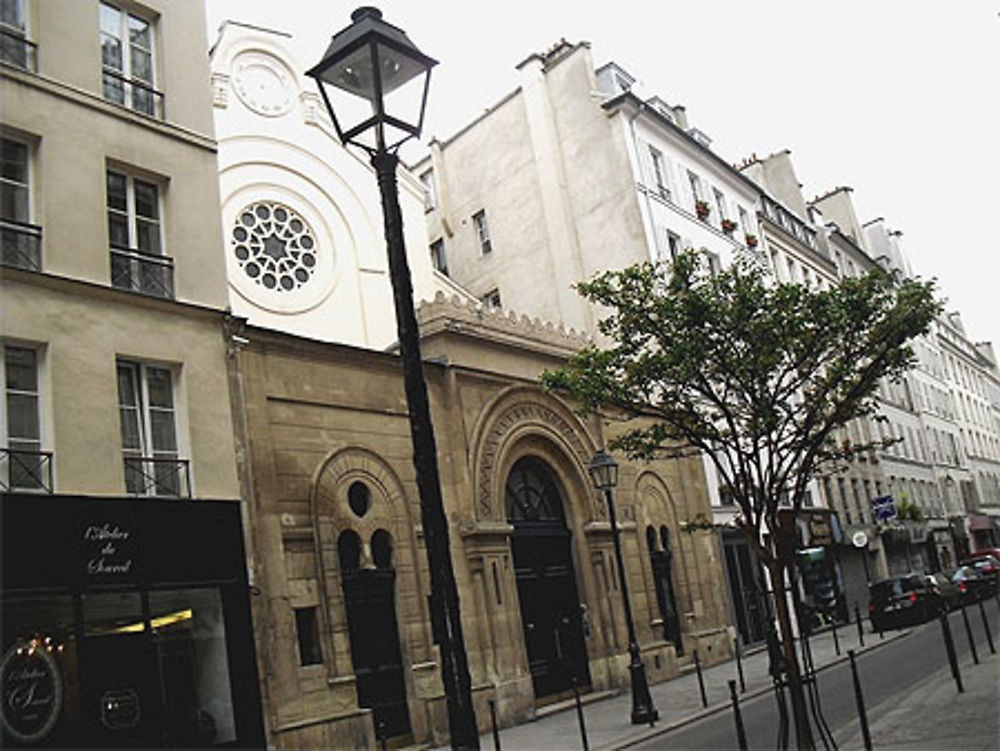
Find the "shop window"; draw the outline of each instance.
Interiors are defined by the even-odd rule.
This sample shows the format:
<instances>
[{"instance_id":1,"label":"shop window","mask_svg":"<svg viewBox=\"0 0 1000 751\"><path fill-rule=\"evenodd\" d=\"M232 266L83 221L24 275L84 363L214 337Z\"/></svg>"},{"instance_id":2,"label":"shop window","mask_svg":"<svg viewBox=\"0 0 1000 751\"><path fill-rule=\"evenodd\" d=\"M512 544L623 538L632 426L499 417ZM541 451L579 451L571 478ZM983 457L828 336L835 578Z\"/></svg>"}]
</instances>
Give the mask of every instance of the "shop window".
<instances>
[{"instance_id":1,"label":"shop window","mask_svg":"<svg viewBox=\"0 0 1000 751\"><path fill-rule=\"evenodd\" d=\"M150 21L106 3L100 3L99 33L102 53L103 95L105 99L149 116L162 117L162 94L154 88L154 30Z\"/></svg>"},{"instance_id":2,"label":"shop window","mask_svg":"<svg viewBox=\"0 0 1000 751\"><path fill-rule=\"evenodd\" d=\"M317 609L314 607L294 608L300 665L304 666L322 664L322 654L320 648L319 632L317 614Z\"/></svg>"}]
</instances>

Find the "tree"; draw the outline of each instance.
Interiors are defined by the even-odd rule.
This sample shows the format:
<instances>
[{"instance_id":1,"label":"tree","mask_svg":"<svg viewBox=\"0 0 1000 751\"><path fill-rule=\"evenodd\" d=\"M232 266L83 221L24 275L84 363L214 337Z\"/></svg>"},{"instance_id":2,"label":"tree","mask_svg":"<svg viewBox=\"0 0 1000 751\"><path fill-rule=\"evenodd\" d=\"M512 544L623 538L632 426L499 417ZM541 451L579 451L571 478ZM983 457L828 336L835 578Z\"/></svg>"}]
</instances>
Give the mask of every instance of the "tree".
<instances>
[{"instance_id":1,"label":"tree","mask_svg":"<svg viewBox=\"0 0 1000 751\"><path fill-rule=\"evenodd\" d=\"M773 282L759 255L749 250L722 272L711 274L701 254L686 250L670 264L642 264L602 274L577 286L580 294L607 311L598 328L610 345L586 347L558 370L543 374L543 384L576 400L580 413L597 413L626 423L622 433L609 444L633 458L678 457L703 451L738 510L737 523L778 589L794 574L794 539L779 524L779 501L790 498L792 512L798 514L809 478L855 455L884 445L883 441L856 446L837 440L838 429L857 418L876 414L879 379L899 379L916 361L908 340L927 331L940 309L931 283L896 279L878 268L859 278L846 278L828 290ZM775 604L800 749L813 747L786 597L778 596Z\"/></svg>"}]
</instances>

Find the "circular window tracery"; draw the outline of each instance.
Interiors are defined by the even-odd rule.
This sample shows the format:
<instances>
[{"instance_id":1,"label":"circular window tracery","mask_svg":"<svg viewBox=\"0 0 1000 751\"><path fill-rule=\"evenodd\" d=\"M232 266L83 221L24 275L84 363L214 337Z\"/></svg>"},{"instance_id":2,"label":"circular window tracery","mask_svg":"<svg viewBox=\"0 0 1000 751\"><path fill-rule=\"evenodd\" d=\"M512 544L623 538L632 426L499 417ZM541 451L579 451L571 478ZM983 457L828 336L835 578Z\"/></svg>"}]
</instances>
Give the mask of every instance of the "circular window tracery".
<instances>
[{"instance_id":1,"label":"circular window tracery","mask_svg":"<svg viewBox=\"0 0 1000 751\"><path fill-rule=\"evenodd\" d=\"M290 292L303 286L311 279L317 266L316 243L313 232L302 217L285 205L271 201L259 201L249 205L237 214L231 234L232 250L240 267L252 281L268 290L276 292Z\"/></svg>"}]
</instances>

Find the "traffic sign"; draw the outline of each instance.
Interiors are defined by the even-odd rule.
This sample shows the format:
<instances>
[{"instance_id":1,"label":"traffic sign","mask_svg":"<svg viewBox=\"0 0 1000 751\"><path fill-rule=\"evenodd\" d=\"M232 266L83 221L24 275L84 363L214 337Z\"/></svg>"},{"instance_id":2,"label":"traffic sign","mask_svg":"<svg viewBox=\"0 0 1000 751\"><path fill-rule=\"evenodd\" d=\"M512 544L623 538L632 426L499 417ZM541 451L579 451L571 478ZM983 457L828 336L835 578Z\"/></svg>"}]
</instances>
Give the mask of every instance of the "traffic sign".
<instances>
[{"instance_id":1,"label":"traffic sign","mask_svg":"<svg viewBox=\"0 0 1000 751\"><path fill-rule=\"evenodd\" d=\"M896 511L893 498L891 495L877 497L871 501L873 512L877 520L881 521L885 521L896 516Z\"/></svg>"}]
</instances>

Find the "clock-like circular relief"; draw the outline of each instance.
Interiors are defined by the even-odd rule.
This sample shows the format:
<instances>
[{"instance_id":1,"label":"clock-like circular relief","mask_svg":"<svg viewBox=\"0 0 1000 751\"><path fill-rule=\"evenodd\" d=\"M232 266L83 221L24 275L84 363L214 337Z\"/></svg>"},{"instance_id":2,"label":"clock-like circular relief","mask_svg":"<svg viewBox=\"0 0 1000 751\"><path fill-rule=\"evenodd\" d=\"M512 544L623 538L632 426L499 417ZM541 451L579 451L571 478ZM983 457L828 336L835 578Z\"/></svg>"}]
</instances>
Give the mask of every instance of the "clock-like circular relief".
<instances>
[{"instance_id":1,"label":"clock-like circular relief","mask_svg":"<svg viewBox=\"0 0 1000 751\"><path fill-rule=\"evenodd\" d=\"M289 72L281 63L269 56L258 54L245 54L240 56L234 67L234 89L241 100L252 110L262 115L273 117L282 115L291 108L292 98Z\"/></svg>"},{"instance_id":2,"label":"clock-like circular relief","mask_svg":"<svg viewBox=\"0 0 1000 751\"><path fill-rule=\"evenodd\" d=\"M278 293L285 293L301 288L312 279L317 265L317 246L313 232L301 216L285 205L272 201L257 201L247 206L237 214L231 233L231 249L240 268L253 282L267 290Z\"/></svg>"}]
</instances>

